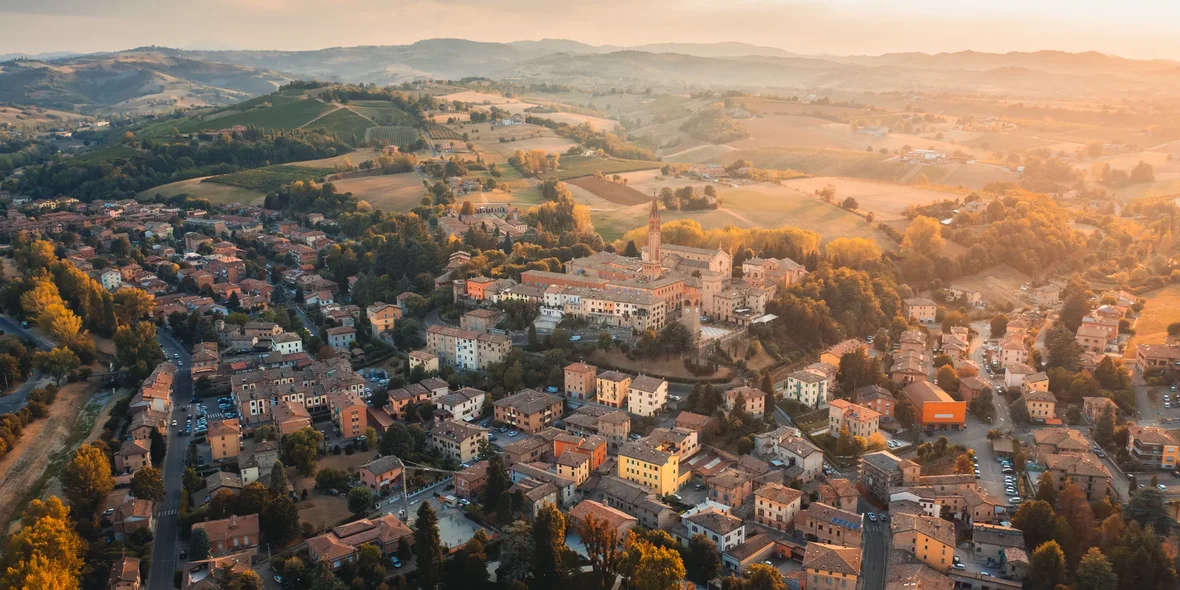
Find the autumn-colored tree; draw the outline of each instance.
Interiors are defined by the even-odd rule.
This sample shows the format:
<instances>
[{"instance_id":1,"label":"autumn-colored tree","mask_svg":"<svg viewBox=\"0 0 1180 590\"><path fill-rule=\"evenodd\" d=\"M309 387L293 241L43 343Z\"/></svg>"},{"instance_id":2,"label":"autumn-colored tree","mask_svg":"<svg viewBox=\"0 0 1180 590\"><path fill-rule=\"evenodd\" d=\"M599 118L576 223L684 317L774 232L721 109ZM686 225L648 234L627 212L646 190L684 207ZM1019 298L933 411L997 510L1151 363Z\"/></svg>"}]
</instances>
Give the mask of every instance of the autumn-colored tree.
<instances>
[{"instance_id":1,"label":"autumn-colored tree","mask_svg":"<svg viewBox=\"0 0 1180 590\"><path fill-rule=\"evenodd\" d=\"M619 568L619 562L623 554L623 540L616 529L606 520L597 518L592 514L588 513L585 518L575 520L575 528L583 544L592 567L601 577L601 583L604 590L613 586L614 580Z\"/></svg>"},{"instance_id":2,"label":"autumn-colored tree","mask_svg":"<svg viewBox=\"0 0 1180 590\"><path fill-rule=\"evenodd\" d=\"M1057 500L1057 495L1056 484L1050 472L1046 471L1041 476L1038 481L1035 499L1046 502L1051 505L1055 505Z\"/></svg>"},{"instance_id":3,"label":"autumn-colored tree","mask_svg":"<svg viewBox=\"0 0 1180 590\"><path fill-rule=\"evenodd\" d=\"M646 540L633 536L628 551L628 561L631 565L630 569L631 587L635 590L676 590L680 588L680 582L685 578L686 572L680 554L673 549L655 546Z\"/></svg>"},{"instance_id":4,"label":"autumn-colored tree","mask_svg":"<svg viewBox=\"0 0 1180 590\"><path fill-rule=\"evenodd\" d=\"M36 320L38 328L52 338L61 342L69 342L78 337L82 332L82 319L62 303L50 305L39 313Z\"/></svg>"},{"instance_id":5,"label":"autumn-colored tree","mask_svg":"<svg viewBox=\"0 0 1180 590\"><path fill-rule=\"evenodd\" d=\"M779 570L773 566L761 563L757 563L750 566L746 571L744 575L746 582L744 585L744 590L786 590L786 585L783 576Z\"/></svg>"},{"instance_id":6,"label":"autumn-colored tree","mask_svg":"<svg viewBox=\"0 0 1180 590\"><path fill-rule=\"evenodd\" d=\"M565 544L566 524L564 516L552 504L544 506L535 519L533 530L535 545L534 580L537 588L552 590L557 590L567 577L565 560L568 550Z\"/></svg>"},{"instance_id":7,"label":"autumn-colored tree","mask_svg":"<svg viewBox=\"0 0 1180 590\"><path fill-rule=\"evenodd\" d=\"M903 252L929 256L937 254L945 244L945 240L941 234L941 226L937 220L926 216L918 216L908 225L900 247Z\"/></svg>"},{"instance_id":8,"label":"autumn-colored tree","mask_svg":"<svg viewBox=\"0 0 1180 590\"><path fill-rule=\"evenodd\" d=\"M96 522L98 514L97 508L115 486L109 461L104 451L98 446L91 444L84 444L79 447L63 470L61 480L63 491L79 521Z\"/></svg>"},{"instance_id":9,"label":"autumn-colored tree","mask_svg":"<svg viewBox=\"0 0 1180 590\"><path fill-rule=\"evenodd\" d=\"M963 453L958 456L955 463L954 470L955 474L970 474L974 473L974 464L969 454Z\"/></svg>"},{"instance_id":10,"label":"autumn-colored tree","mask_svg":"<svg viewBox=\"0 0 1180 590\"><path fill-rule=\"evenodd\" d=\"M1021 505L1012 519L1013 527L1023 531L1027 547L1036 547L1052 538L1055 530L1056 515L1052 507L1047 501L1035 500Z\"/></svg>"},{"instance_id":11,"label":"autumn-colored tree","mask_svg":"<svg viewBox=\"0 0 1180 590\"><path fill-rule=\"evenodd\" d=\"M1032 590L1055 590L1059 584L1064 584L1067 580L1067 572L1064 553L1057 542L1050 540L1038 546L1029 558L1029 571L1025 581L1025 588Z\"/></svg>"},{"instance_id":12,"label":"autumn-colored tree","mask_svg":"<svg viewBox=\"0 0 1180 590\"><path fill-rule=\"evenodd\" d=\"M64 305L58 289L50 276L46 273L42 273L26 281L32 285L21 294L20 298L22 310L28 318L35 321L46 309L53 305Z\"/></svg>"},{"instance_id":13,"label":"autumn-colored tree","mask_svg":"<svg viewBox=\"0 0 1180 590\"><path fill-rule=\"evenodd\" d=\"M67 347L59 347L48 351L39 351L35 353L32 359L33 366L53 378L58 385L75 370L80 366L80 361L77 355Z\"/></svg>"},{"instance_id":14,"label":"autumn-colored tree","mask_svg":"<svg viewBox=\"0 0 1180 590\"><path fill-rule=\"evenodd\" d=\"M1083 551L1090 546L1095 532L1096 521L1093 510L1088 500L1078 486L1069 482L1057 495L1056 504L1056 513L1068 523L1072 532L1069 545L1063 545L1068 559L1071 565L1077 565Z\"/></svg>"},{"instance_id":15,"label":"autumn-colored tree","mask_svg":"<svg viewBox=\"0 0 1180 590\"><path fill-rule=\"evenodd\" d=\"M1075 571L1078 590L1117 590L1118 580L1108 559L1097 547L1091 547L1080 561Z\"/></svg>"},{"instance_id":16,"label":"autumn-colored tree","mask_svg":"<svg viewBox=\"0 0 1180 590\"><path fill-rule=\"evenodd\" d=\"M139 381L149 376L156 367L164 361L164 355L161 347L156 338L156 331L155 324L151 322L138 322L133 325L123 325L118 327L113 338L116 350L116 366L124 371L127 378L133 381Z\"/></svg>"},{"instance_id":17,"label":"autumn-colored tree","mask_svg":"<svg viewBox=\"0 0 1180 590\"><path fill-rule=\"evenodd\" d=\"M158 502L163 501L165 497L165 489L161 472L160 470L149 465L141 468L135 472L131 479L130 488L132 493L136 498Z\"/></svg>"},{"instance_id":18,"label":"autumn-colored tree","mask_svg":"<svg viewBox=\"0 0 1180 590\"><path fill-rule=\"evenodd\" d=\"M880 246L873 240L865 238L856 238L842 237L834 239L826 245L824 249L828 260L835 266L846 266L859 269L863 269L870 264L881 260L882 252Z\"/></svg>"},{"instance_id":19,"label":"autumn-colored tree","mask_svg":"<svg viewBox=\"0 0 1180 590\"><path fill-rule=\"evenodd\" d=\"M4 570L2 574L3 588L78 589L78 578L82 567L86 544L74 530L69 516L70 511L56 496L44 501L35 498L26 509L21 520L22 528L8 540L2 563Z\"/></svg>"},{"instance_id":20,"label":"autumn-colored tree","mask_svg":"<svg viewBox=\"0 0 1180 590\"><path fill-rule=\"evenodd\" d=\"M141 289L126 287L115 292L113 296L115 315L120 325L128 325L149 316L154 307L154 296Z\"/></svg>"}]
</instances>

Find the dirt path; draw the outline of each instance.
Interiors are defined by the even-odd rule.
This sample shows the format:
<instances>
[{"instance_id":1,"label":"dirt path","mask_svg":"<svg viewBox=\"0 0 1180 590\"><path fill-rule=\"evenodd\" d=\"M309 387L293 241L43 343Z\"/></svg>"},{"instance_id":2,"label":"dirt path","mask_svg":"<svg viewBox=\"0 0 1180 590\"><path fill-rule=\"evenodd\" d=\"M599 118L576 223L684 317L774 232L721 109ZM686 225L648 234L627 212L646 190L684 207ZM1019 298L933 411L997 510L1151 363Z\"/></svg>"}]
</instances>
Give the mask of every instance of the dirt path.
<instances>
[{"instance_id":1,"label":"dirt path","mask_svg":"<svg viewBox=\"0 0 1180 590\"><path fill-rule=\"evenodd\" d=\"M305 128L310 125L327 115L335 112L343 107L336 105L328 105L334 107L330 110L326 111L313 119L307 122L300 126L300 128Z\"/></svg>"},{"instance_id":2,"label":"dirt path","mask_svg":"<svg viewBox=\"0 0 1180 590\"><path fill-rule=\"evenodd\" d=\"M65 384L60 391L46 418L34 422L25 428L20 439L11 451L0 462L0 522L8 523L17 517L31 495L39 495L48 481L64 464L69 451L90 433L93 423L110 397L109 390L103 395L95 395L99 384L89 382Z\"/></svg>"},{"instance_id":3,"label":"dirt path","mask_svg":"<svg viewBox=\"0 0 1180 590\"><path fill-rule=\"evenodd\" d=\"M751 227L757 228L761 228L762 225L753 221L746 217L732 210L724 208L719 208L718 211L725 213L733 217L738 220L743 222L747 224Z\"/></svg>"}]
</instances>

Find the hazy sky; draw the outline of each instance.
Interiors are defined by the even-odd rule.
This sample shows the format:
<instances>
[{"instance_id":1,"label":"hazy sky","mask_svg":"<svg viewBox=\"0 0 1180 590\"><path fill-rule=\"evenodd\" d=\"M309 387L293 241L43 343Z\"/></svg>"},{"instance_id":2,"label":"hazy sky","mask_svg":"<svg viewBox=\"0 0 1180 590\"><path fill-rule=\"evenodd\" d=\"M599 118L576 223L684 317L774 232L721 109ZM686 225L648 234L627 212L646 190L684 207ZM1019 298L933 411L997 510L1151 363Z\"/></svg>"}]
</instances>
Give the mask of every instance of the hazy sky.
<instances>
[{"instance_id":1,"label":"hazy sky","mask_svg":"<svg viewBox=\"0 0 1180 590\"><path fill-rule=\"evenodd\" d=\"M105 51L148 45L262 49L312 49L335 46L407 44L423 38L456 37L486 41L567 38L594 44L638 45L643 43L742 41L804 53L863 54L910 51L936 52L965 50L996 51L1055 49L1070 51L1094 50L1131 57L1180 57L1180 2L1169 0L795 0L141 0L0 0L0 52Z\"/></svg>"}]
</instances>

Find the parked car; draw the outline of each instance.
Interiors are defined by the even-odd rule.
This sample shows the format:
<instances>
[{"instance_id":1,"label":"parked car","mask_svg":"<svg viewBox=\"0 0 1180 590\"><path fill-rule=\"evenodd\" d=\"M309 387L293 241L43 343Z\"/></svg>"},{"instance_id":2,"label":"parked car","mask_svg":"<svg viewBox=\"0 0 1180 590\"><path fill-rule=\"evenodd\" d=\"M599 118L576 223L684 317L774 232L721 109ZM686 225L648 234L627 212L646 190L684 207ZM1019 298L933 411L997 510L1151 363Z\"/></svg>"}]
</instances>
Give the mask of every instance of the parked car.
<instances>
[{"instance_id":1,"label":"parked car","mask_svg":"<svg viewBox=\"0 0 1180 590\"><path fill-rule=\"evenodd\" d=\"M391 564L396 568L401 568L402 564L398 557L395 555L391 557Z\"/></svg>"}]
</instances>

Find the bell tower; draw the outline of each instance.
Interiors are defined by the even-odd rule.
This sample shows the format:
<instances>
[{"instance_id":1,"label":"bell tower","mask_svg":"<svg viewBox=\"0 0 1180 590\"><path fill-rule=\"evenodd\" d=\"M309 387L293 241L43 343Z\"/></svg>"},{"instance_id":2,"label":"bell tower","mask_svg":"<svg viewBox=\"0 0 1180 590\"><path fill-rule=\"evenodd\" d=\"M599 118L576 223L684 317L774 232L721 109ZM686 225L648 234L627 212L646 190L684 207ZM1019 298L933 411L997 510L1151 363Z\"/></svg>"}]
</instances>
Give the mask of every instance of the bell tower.
<instances>
[{"instance_id":1,"label":"bell tower","mask_svg":"<svg viewBox=\"0 0 1180 590\"><path fill-rule=\"evenodd\" d=\"M649 279L655 279L662 275L661 241L662 241L658 203L654 193L648 222L646 256L643 262L643 275Z\"/></svg>"}]
</instances>

